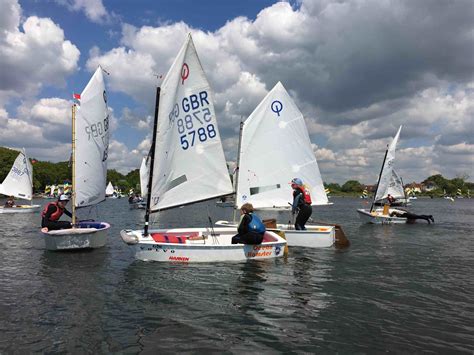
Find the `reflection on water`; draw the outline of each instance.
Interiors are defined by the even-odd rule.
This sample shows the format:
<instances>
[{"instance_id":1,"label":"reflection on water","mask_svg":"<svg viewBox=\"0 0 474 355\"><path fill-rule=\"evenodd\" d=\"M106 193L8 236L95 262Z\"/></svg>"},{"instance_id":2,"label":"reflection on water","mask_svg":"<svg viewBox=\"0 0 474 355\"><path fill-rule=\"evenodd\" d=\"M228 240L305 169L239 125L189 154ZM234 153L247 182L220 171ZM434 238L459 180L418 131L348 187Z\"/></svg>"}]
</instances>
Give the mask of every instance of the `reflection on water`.
<instances>
[{"instance_id":1,"label":"reflection on water","mask_svg":"<svg viewBox=\"0 0 474 355\"><path fill-rule=\"evenodd\" d=\"M314 218L342 224L352 244L347 250L292 248L287 258L236 263L185 265L134 261L132 249L122 243L119 234L120 229L142 227L143 210L129 210L126 199L106 201L99 206L99 217L112 225L107 246L99 250L66 253L46 251L39 232L40 215L1 215L0 260L0 353L54 352L93 353L182 352L339 352L343 353L392 351L409 353L427 351L441 353L474 351L474 338L472 330L474 283L472 276L474 248L472 241L474 204L468 200L446 206L443 200L418 200L413 212L434 214L436 223L432 225L423 224L392 226L361 225L354 209L361 207L359 199L334 199L335 205L314 209ZM216 208L211 202L155 214L157 227L207 226L207 210L214 220L232 218L232 208Z\"/></svg>"}]
</instances>

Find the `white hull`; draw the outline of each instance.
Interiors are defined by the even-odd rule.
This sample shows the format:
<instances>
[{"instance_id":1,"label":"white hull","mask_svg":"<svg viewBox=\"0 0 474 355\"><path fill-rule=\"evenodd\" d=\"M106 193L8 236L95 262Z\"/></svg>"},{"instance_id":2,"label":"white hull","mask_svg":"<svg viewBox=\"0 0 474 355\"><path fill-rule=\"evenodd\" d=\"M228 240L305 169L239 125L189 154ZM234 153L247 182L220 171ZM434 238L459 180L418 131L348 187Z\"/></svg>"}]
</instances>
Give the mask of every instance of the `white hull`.
<instances>
[{"instance_id":1,"label":"white hull","mask_svg":"<svg viewBox=\"0 0 474 355\"><path fill-rule=\"evenodd\" d=\"M375 224L403 224L407 223L407 218L393 217L388 215L384 215L380 209L375 210L371 214L370 210L358 209L357 211L361 220L366 223ZM391 208L388 212L394 211Z\"/></svg>"},{"instance_id":2,"label":"white hull","mask_svg":"<svg viewBox=\"0 0 474 355\"><path fill-rule=\"evenodd\" d=\"M11 207L5 207L1 206L0 209L0 214L10 214L29 213L33 213L39 211L41 206L39 205L17 205L19 206Z\"/></svg>"},{"instance_id":3,"label":"white hull","mask_svg":"<svg viewBox=\"0 0 474 355\"><path fill-rule=\"evenodd\" d=\"M321 248L332 247L335 242L335 227L333 226L306 225L307 230L299 230L291 229L292 226L285 224L277 224L277 230L284 232L288 246L293 246L315 248ZM216 225L222 226L237 227L237 223L233 222L223 221L216 221Z\"/></svg>"},{"instance_id":4,"label":"white hull","mask_svg":"<svg viewBox=\"0 0 474 355\"><path fill-rule=\"evenodd\" d=\"M232 237L237 233L236 228L185 228L181 229L170 229L150 230L149 235L145 237L142 230L121 230L121 237L125 243L134 246L136 258L143 261L180 262L188 263L195 262L221 262L255 260L274 258L283 256L286 241L275 233L266 232L264 242L258 245L230 244Z\"/></svg>"},{"instance_id":5,"label":"white hull","mask_svg":"<svg viewBox=\"0 0 474 355\"><path fill-rule=\"evenodd\" d=\"M57 230L47 231L46 227L41 230L45 241L45 246L47 250L69 250L84 249L99 248L105 246L110 225L105 222L81 222L82 227L78 228ZM100 229L94 227L86 228L87 225L91 226L100 225Z\"/></svg>"},{"instance_id":6,"label":"white hull","mask_svg":"<svg viewBox=\"0 0 474 355\"><path fill-rule=\"evenodd\" d=\"M332 247L335 242L335 226L328 226L306 225L307 230L297 230L287 229L288 225L277 224L277 229L281 230L285 235L287 242L289 247L293 246L315 248L323 248Z\"/></svg>"}]
</instances>

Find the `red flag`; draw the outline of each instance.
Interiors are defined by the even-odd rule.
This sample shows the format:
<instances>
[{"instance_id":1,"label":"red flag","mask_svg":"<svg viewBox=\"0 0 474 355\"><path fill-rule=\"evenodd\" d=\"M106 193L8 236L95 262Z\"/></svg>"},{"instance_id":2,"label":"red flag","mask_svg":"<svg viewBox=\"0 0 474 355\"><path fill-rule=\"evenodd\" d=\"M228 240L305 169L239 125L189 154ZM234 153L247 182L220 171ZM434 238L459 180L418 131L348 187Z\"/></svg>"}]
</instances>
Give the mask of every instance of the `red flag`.
<instances>
[{"instance_id":1,"label":"red flag","mask_svg":"<svg viewBox=\"0 0 474 355\"><path fill-rule=\"evenodd\" d=\"M79 94L73 93L73 98L79 100L81 99L81 95Z\"/></svg>"}]
</instances>

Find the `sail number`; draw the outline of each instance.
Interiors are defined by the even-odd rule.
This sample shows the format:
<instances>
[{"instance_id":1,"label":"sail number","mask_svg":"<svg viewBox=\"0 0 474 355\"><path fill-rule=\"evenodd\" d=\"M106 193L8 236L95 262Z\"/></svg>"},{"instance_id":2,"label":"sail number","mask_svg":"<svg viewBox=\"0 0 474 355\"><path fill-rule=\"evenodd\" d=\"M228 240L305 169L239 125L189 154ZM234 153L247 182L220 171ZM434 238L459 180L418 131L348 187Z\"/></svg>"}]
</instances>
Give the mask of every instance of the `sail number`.
<instances>
[{"instance_id":1,"label":"sail number","mask_svg":"<svg viewBox=\"0 0 474 355\"><path fill-rule=\"evenodd\" d=\"M207 107L209 104L207 91L202 91L197 94L193 94L183 98L181 101L181 105L175 104L172 111L169 114L169 120L171 125L176 122L177 129L182 150L187 150L188 148L193 146L198 142L202 143L217 136L217 132L214 124L210 123L212 120L212 115L210 109ZM184 117L180 117L180 108L184 115Z\"/></svg>"},{"instance_id":2,"label":"sail number","mask_svg":"<svg viewBox=\"0 0 474 355\"><path fill-rule=\"evenodd\" d=\"M22 170L18 168L15 166L13 166L11 171L12 171L13 174L17 174L15 175L21 176L28 172L28 170L29 169L25 168Z\"/></svg>"},{"instance_id":3,"label":"sail number","mask_svg":"<svg viewBox=\"0 0 474 355\"><path fill-rule=\"evenodd\" d=\"M100 136L101 137L104 133L108 131L109 125L109 117L107 114L107 117L101 123L100 121L96 123L86 126L85 127L85 131L88 136L88 140L90 140L92 136L93 137L96 138Z\"/></svg>"}]
</instances>

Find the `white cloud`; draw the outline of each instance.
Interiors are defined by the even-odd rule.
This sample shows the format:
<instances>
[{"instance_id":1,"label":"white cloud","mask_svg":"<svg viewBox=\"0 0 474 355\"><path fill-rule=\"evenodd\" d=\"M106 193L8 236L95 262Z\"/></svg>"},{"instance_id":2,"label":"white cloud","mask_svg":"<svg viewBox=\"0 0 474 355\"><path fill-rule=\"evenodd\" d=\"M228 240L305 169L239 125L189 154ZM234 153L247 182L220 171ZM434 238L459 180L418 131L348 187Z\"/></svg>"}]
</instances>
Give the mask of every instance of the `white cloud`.
<instances>
[{"instance_id":1,"label":"white cloud","mask_svg":"<svg viewBox=\"0 0 474 355\"><path fill-rule=\"evenodd\" d=\"M56 0L57 3L61 5L66 6L69 10L78 12L79 11L83 11L87 18L93 22L98 23L108 22L112 20L116 16L113 12L111 13L108 12L103 4L102 0Z\"/></svg>"},{"instance_id":2,"label":"white cloud","mask_svg":"<svg viewBox=\"0 0 474 355\"><path fill-rule=\"evenodd\" d=\"M421 180L436 170L449 177L468 168L472 161L469 154L474 138L474 46L472 34L474 30L470 1L429 3L406 1L393 2L376 0L318 1L302 0L297 7L281 1L262 10L253 21L242 16L231 20L214 32L194 29L182 22L140 27L124 24L119 45L106 51L97 47L90 50L86 67L92 71L99 63L111 73L108 82L111 93L120 92L130 96L141 106L137 109L124 110L117 120L117 124L145 131L150 127L157 77L166 73L188 32L192 32L197 50L214 92L217 116L227 158L235 160L238 136L238 124L242 116L246 118L277 81L282 81L304 114L324 180L342 182L355 177L366 183L373 183L378 174L385 149L399 126L403 125L396 165L405 180ZM53 47L66 42L60 28L49 20L32 18L22 33L19 29L20 11L16 2L9 0L3 8L11 14L1 24L12 39L0 42L1 47L18 41L19 53L30 51L30 47ZM118 141L111 148L118 150L112 161L116 166L131 167L138 163L145 140L133 150ZM104 18L106 11L101 1L68 2L81 10L90 9L90 18ZM43 81L33 80L34 85L20 81L6 86L0 94L0 104L20 87L37 89ZM70 68L63 67L62 75L49 74L46 83L58 84ZM41 113L34 114L38 121L45 122L45 110L55 108L43 101ZM49 33L48 40L36 34ZM59 78L54 83L50 78Z\"/></svg>"},{"instance_id":3,"label":"white cloud","mask_svg":"<svg viewBox=\"0 0 474 355\"><path fill-rule=\"evenodd\" d=\"M76 46L64 38L64 31L49 18L39 18L35 16L28 17L24 22L20 23L21 9L17 1L7 0L0 3L0 42L0 65L1 69L0 74L0 104L7 102L11 96L24 97L36 94L43 86L54 85L64 86L65 82L65 77L73 73L76 69L80 53Z\"/></svg>"}]
</instances>

